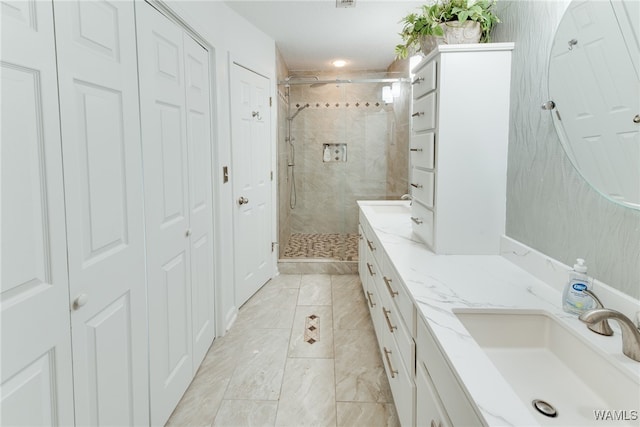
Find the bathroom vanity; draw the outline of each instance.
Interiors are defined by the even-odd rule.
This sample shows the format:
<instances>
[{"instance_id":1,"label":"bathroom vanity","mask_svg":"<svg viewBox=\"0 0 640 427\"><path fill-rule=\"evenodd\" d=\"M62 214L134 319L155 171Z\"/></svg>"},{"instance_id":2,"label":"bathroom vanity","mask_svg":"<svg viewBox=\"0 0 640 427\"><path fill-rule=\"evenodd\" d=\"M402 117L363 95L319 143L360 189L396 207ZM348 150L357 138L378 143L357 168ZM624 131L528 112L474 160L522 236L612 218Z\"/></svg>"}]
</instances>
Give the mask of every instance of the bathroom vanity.
<instances>
[{"instance_id":1,"label":"bathroom vanity","mask_svg":"<svg viewBox=\"0 0 640 427\"><path fill-rule=\"evenodd\" d=\"M411 207L408 202L360 201L360 250L359 273L400 422L404 426L460 426L605 425L597 416L616 415L620 420L606 425L637 425L640 407L640 363L623 356L620 329L613 321L614 336L597 336L574 316L561 311L561 290L569 268L511 239L502 236L500 255L438 255L427 247L412 230ZM633 319L640 308L640 303L597 281L594 290L606 306L622 312ZM531 405L534 398L546 401L558 411L555 419L544 416Z\"/></svg>"}]
</instances>

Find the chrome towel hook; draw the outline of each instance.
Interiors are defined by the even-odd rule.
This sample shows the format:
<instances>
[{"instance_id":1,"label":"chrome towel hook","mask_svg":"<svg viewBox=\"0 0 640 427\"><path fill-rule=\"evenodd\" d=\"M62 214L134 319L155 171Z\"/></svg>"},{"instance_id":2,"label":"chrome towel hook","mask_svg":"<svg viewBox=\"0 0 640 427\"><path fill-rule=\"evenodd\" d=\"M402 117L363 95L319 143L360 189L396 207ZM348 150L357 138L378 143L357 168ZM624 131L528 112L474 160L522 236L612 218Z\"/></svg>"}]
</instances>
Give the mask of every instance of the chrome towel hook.
<instances>
[{"instance_id":1,"label":"chrome towel hook","mask_svg":"<svg viewBox=\"0 0 640 427\"><path fill-rule=\"evenodd\" d=\"M569 50L573 50L573 46L577 45L578 43L579 42L575 39L572 39L568 41L568 48Z\"/></svg>"}]
</instances>

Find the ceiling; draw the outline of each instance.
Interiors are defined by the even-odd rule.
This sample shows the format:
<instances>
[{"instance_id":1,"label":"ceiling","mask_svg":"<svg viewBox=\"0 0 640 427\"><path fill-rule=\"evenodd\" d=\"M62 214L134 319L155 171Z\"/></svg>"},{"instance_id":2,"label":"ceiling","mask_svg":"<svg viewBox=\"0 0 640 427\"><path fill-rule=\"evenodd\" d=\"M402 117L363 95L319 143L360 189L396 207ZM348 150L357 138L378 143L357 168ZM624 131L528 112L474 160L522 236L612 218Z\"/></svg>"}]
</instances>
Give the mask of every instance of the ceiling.
<instances>
[{"instance_id":1,"label":"ceiling","mask_svg":"<svg viewBox=\"0 0 640 427\"><path fill-rule=\"evenodd\" d=\"M394 47L401 42L399 34L402 27L399 21L410 12L415 10L426 1L376 0L356 0L355 7L347 8L336 8L336 0L258 1L228 0L226 4L262 31L274 39L290 71L312 71L333 69L331 62L336 59L344 59L348 62L343 70L385 70L395 59Z\"/></svg>"}]
</instances>

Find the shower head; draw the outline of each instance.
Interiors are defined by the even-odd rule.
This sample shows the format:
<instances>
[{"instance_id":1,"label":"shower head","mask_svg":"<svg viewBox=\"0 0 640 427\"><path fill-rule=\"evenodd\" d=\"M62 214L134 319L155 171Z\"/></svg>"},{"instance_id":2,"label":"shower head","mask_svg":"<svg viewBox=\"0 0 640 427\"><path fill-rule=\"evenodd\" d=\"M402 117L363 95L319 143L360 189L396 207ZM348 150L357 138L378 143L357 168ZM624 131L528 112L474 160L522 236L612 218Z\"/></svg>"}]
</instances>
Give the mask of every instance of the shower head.
<instances>
[{"instance_id":1,"label":"shower head","mask_svg":"<svg viewBox=\"0 0 640 427\"><path fill-rule=\"evenodd\" d=\"M287 119L290 121L292 121L301 111L310 106L309 104L305 104L305 105L300 106L297 110L292 116Z\"/></svg>"}]
</instances>

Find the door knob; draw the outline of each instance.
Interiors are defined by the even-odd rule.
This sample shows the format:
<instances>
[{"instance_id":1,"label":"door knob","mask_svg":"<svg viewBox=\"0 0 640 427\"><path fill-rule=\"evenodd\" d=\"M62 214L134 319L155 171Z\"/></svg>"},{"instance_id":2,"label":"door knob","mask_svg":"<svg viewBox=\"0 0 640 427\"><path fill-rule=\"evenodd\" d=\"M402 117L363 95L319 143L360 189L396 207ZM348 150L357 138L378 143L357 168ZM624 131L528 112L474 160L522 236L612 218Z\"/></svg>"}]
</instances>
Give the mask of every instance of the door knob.
<instances>
[{"instance_id":1,"label":"door knob","mask_svg":"<svg viewBox=\"0 0 640 427\"><path fill-rule=\"evenodd\" d=\"M238 200L238 204L241 205L247 204L249 201L250 200L244 197L240 197Z\"/></svg>"},{"instance_id":2,"label":"door knob","mask_svg":"<svg viewBox=\"0 0 640 427\"><path fill-rule=\"evenodd\" d=\"M88 301L88 295L83 293L83 294L78 295L74 300L72 306L73 304L73 309L76 310L85 305Z\"/></svg>"}]
</instances>

